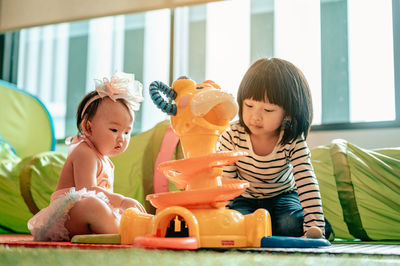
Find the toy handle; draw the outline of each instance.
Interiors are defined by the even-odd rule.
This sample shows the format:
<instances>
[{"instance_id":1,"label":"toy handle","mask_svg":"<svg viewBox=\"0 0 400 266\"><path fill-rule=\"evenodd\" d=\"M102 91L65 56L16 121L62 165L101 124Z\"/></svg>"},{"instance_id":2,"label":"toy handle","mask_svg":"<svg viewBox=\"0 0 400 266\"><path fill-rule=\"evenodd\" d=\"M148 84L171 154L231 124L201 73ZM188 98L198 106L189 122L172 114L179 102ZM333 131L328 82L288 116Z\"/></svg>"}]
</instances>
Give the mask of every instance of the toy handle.
<instances>
[{"instance_id":1,"label":"toy handle","mask_svg":"<svg viewBox=\"0 0 400 266\"><path fill-rule=\"evenodd\" d=\"M165 100L160 93L160 92L165 95L168 99L172 101L173 100L177 97L177 93L171 88L167 85L159 81L155 81L150 84L149 89L151 98L155 105L164 112L168 114L168 115L172 115L176 116L177 110L176 104L174 104Z\"/></svg>"}]
</instances>

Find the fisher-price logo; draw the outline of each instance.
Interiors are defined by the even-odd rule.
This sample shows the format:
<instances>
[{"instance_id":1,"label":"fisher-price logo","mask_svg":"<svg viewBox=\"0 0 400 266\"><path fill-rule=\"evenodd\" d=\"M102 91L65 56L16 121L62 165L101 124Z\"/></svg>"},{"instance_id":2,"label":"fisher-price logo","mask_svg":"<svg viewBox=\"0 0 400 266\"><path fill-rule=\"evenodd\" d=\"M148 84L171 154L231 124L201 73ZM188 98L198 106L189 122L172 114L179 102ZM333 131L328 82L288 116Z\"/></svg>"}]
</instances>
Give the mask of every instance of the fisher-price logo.
<instances>
[{"instance_id":1,"label":"fisher-price logo","mask_svg":"<svg viewBox=\"0 0 400 266\"><path fill-rule=\"evenodd\" d=\"M224 246L233 246L234 244L234 240L221 240L221 245Z\"/></svg>"}]
</instances>

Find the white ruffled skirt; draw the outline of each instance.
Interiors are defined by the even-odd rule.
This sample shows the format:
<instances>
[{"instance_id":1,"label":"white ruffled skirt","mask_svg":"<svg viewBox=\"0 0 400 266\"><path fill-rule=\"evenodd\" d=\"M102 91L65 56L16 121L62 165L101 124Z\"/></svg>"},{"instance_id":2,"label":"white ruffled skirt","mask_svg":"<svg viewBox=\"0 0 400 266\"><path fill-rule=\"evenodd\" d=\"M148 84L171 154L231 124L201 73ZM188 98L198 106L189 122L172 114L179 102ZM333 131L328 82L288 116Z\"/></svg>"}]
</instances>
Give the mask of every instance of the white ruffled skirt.
<instances>
[{"instance_id":1,"label":"white ruffled skirt","mask_svg":"<svg viewBox=\"0 0 400 266\"><path fill-rule=\"evenodd\" d=\"M28 228L33 236L35 241L70 241L69 231L65 227L65 223L69 216L68 214L74 204L84 198L91 197L99 198L109 205L117 219L120 220L121 216L119 210L115 209L109 204L109 200L105 194L101 192L97 193L94 191L88 191L84 188L76 192L73 186L69 191L59 196L50 202L49 206L43 209L33 216L28 222Z\"/></svg>"}]
</instances>

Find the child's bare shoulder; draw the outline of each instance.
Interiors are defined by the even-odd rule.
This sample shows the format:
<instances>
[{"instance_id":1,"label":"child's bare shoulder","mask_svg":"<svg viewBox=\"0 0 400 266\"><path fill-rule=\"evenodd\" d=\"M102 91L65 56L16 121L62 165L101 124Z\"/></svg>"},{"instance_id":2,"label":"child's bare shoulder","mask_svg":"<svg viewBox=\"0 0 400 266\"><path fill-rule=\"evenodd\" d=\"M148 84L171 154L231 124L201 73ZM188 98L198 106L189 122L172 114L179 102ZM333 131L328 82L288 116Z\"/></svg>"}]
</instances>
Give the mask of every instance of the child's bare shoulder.
<instances>
[{"instance_id":1,"label":"child's bare shoulder","mask_svg":"<svg viewBox=\"0 0 400 266\"><path fill-rule=\"evenodd\" d=\"M97 161L97 157L95 153L92 148L90 148L85 142L81 142L77 147L75 147L69 155L68 158L71 162L77 162L75 161L81 162Z\"/></svg>"}]
</instances>

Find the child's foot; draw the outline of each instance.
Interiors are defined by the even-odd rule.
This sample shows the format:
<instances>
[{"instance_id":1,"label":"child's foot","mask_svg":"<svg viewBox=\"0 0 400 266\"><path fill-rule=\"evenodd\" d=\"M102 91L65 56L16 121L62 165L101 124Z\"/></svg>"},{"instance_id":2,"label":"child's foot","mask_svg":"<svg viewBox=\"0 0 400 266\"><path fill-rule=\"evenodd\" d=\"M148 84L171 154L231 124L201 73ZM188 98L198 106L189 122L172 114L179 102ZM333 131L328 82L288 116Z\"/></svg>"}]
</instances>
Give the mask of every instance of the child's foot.
<instances>
[{"instance_id":1,"label":"child's foot","mask_svg":"<svg viewBox=\"0 0 400 266\"><path fill-rule=\"evenodd\" d=\"M310 227L307 231L306 234L305 234L307 238L312 238L314 239L323 238L323 235L321 229L315 226Z\"/></svg>"}]
</instances>

